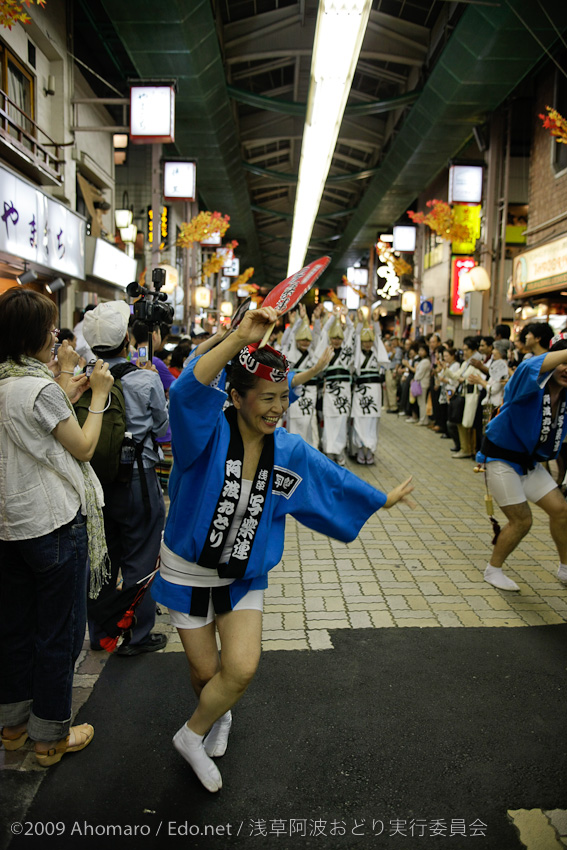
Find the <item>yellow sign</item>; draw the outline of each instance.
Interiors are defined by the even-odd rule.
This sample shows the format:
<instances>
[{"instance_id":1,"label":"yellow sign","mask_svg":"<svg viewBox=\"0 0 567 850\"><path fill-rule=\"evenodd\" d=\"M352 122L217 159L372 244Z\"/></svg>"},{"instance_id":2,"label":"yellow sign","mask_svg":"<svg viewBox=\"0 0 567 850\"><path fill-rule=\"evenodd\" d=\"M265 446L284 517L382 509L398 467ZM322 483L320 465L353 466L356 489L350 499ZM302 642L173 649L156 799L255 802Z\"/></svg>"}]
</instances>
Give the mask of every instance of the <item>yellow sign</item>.
<instances>
[{"instance_id":1,"label":"yellow sign","mask_svg":"<svg viewBox=\"0 0 567 850\"><path fill-rule=\"evenodd\" d=\"M163 250L168 245L168 219L169 207L165 206L161 208L160 217L160 232L161 239L160 250ZM153 244L153 211L151 207L148 207L147 213L148 219L148 243Z\"/></svg>"},{"instance_id":2,"label":"yellow sign","mask_svg":"<svg viewBox=\"0 0 567 850\"><path fill-rule=\"evenodd\" d=\"M455 224L463 225L467 227L471 235L470 240L459 242L452 242L452 253L457 254L470 254L474 252L476 242L480 237L481 211L481 205L459 204L453 204L453 212Z\"/></svg>"}]
</instances>

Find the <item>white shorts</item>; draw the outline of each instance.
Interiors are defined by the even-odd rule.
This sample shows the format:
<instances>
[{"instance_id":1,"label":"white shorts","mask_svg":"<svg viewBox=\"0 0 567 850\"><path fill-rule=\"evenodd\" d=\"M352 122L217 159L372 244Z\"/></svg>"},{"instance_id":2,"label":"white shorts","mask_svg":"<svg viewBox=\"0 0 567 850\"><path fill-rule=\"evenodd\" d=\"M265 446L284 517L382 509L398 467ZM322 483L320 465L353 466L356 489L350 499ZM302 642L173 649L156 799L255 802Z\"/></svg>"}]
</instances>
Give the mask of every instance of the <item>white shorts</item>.
<instances>
[{"instance_id":1,"label":"white shorts","mask_svg":"<svg viewBox=\"0 0 567 850\"><path fill-rule=\"evenodd\" d=\"M488 489L500 507L519 504L528 501L536 503L555 488L557 484L541 464L537 463L533 470L529 470L526 475L520 475L507 463L497 460L486 463Z\"/></svg>"},{"instance_id":2,"label":"white shorts","mask_svg":"<svg viewBox=\"0 0 567 850\"><path fill-rule=\"evenodd\" d=\"M215 615L212 598L209 598L209 605L206 617L192 615L169 608L169 612L171 620L171 624L178 629L197 629L209 624L215 620ZM232 611L243 610L256 610L263 611L263 605L264 589L251 590L233 607Z\"/></svg>"}]
</instances>

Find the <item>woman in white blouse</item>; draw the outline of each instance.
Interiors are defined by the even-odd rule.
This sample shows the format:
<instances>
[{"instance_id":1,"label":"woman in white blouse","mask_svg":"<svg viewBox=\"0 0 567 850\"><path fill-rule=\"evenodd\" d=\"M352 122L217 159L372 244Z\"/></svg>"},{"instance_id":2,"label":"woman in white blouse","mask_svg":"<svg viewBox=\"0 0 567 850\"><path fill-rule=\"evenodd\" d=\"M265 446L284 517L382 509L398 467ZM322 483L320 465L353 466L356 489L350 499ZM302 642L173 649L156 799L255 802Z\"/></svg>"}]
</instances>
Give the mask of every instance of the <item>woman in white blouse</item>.
<instances>
[{"instance_id":1,"label":"woman in white blouse","mask_svg":"<svg viewBox=\"0 0 567 850\"><path fill-rule=\"evenodd\" d=\"M101 509L103 491L89 464L100 435L102 415L113 380L107 365L99 359L90 378L72 376L79 357L65 340L59 350L60 381L56 381L46 364L51 362L56 333L57 308L45 295L17 287L0 296L0 504L0 639L0 721L2 745L8 750L20 749L29 738L34 741L37 763L46 767L58 762L65 753L79 751L89 744L95 732L90 724L71 727L71 704L74 665L83 644L86 621L88 558L91 566L90 595L95 596L106 575L108 562ZM78 424L71 404L90 386L92 393L88 416L82 428Z\"/></svg>"}]
</instances>

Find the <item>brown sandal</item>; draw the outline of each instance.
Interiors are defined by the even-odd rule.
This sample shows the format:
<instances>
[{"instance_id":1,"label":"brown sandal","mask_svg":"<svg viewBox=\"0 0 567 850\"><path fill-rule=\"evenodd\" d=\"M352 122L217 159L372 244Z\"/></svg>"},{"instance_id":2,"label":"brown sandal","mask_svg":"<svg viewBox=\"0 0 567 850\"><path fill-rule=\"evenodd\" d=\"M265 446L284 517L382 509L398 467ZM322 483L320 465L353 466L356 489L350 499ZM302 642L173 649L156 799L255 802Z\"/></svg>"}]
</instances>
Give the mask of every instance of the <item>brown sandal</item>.
<instances>
[{"instance_id":1,"label":"brown sandal","mask_svg":"<svg viewBox=\"0 0 567 850\"><path fill-rule=\"evenodd\" d=\"M71 728L70 732L74 733L76 744L69 747L70 734L64 739L55 743L53 747L44 752L35 751L37 762L44 767L48 767L59 762L64 754L80 751L86 747L92 740L94 736L94 729L91 724L86 723Z\"/></svg>"},{"instance_id":2,"label":"brown sandal","mask_svg":"<svg viewBox=\"0 0 567 850\"><path fill-rule=\"evenodd\" d=\"M10 751L16 750L22 747L28 738L28 734L27 729L15 736L9 736L5 734L5 729L3 728L1 732L1 740L5 750Z\"/></svg>"}]
</instances>

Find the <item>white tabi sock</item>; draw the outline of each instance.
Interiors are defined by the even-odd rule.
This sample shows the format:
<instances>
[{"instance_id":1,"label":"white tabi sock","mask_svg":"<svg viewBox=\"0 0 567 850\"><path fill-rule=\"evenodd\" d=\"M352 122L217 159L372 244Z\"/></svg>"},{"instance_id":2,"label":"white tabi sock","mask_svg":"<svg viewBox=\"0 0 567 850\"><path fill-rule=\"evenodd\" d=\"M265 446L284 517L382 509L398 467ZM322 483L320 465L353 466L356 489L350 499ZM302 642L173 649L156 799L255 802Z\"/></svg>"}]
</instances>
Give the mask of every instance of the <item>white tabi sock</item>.
<instances>
[{"instance_id":1,"label":"white tabi sock","mask_svg":"<svg viewBox=\"0 0 567 850\"><path fill-rule=\"evenodd\" d=\"M567 584L567 565L562 563L560 563L557 575L558 579L562 582Z\"/></svg>"},{"instance_id":2,"label":"white tabi sock","mask_svg":"<svg viewBox=\"0 0 567 850\"><path fill-rule=\"evenodd\" d=\"M504 574L502 568L497 568L488 563L484 572L484 580L500 590L511 591L519 591L520 589L518 585Z\"/></svg>"},{"instance_id":3,"label":"white tabi sock","mask_svg":"<svg viewBox=\"0 0 567 850\"><path fill-rule=\"evenodd\" d=\"M211 792L217 792L222 786L222 778L216 766L206 753L203 744L204 736L194 733L185 723L173 737L173 744L176 749L190 765L205 788Z\"/></svg>"},{"instance_id":4,"label":"white tabi sock","mask_svg":"<svg viewBox=\"0 0 567 850\"><path fill-rule=\"evenodd\" d=\"M230 709L216 721L207 735L204 741L204 749L208 756L212 758L222 756L226 753L227 744L232 722L232 715Z\"/></svg>"}]
</instances>

